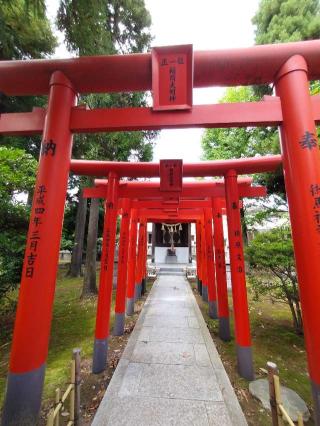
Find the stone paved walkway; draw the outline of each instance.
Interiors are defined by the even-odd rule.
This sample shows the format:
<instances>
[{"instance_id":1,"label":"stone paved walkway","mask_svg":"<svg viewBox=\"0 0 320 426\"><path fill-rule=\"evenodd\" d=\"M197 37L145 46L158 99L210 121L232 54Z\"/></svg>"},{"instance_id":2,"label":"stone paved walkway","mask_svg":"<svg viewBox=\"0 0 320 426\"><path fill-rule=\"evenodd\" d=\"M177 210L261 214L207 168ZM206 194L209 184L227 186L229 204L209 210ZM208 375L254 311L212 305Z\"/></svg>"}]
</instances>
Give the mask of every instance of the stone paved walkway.
<instances>
[{"instance_id":1,"label":"stone paved walkway","mask_svg":"<svg viewBox=\"0 0 320 426\"><path fill-rule=\"evenodd\" d=\"M238 402L189 285L185 278L180 276L160 276L155 283L146 302L107 390L94 419L92 426L110 425L115 426L151 426L192 425L203 426L214 425L225 426L234 425L241 426L247 424Z\"/></svg>"}]
</instances>

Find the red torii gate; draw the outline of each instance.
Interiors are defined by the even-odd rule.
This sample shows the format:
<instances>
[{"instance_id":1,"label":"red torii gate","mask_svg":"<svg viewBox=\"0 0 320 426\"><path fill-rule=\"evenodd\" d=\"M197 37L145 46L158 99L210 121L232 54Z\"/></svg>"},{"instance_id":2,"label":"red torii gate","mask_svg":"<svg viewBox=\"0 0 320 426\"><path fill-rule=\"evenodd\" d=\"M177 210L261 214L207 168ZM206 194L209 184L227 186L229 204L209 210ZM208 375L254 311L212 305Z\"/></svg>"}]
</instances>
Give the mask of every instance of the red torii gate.
<instances>
[{"instance_id":1,"label":"red torii gate","mask_svg":"<svg viewBox=\"0 0 320 426\"><path fill-rule=\"evenodd\" d=\"M31 423L35 423L39 411L45 370L59 247L72 143L72 133L186 127L213 127L280 126L284 173L287 192L303 317L308 364L314 403L316 423L320 425L320 312L319 308L320 288L316 281L320 274L320 159L315 122L319 121L319 96L310 97L308 80L320 79L319 41L257 46L247 49L195 52L188 64L195 65L188 80L195 87L275 83L277 97L260 102L226 105L188 107L187 111L160 111L148 108L87 110L76 106L76 93L147 90L152 88L159 96L156 63L150 54L120 55L60 60L0 61L0 90L7 95L34 95L49 94L47 110L38 109L30 113L1 114L0 134L43 134L39 167L34 196L13 339L3 419L3 424L22 424L28 416ZM226 176L230 191L227 200L233 198L235 175L231 170ZM184 83L176 82L179 94ZM37 345L29 344L37 335ZM45 238L51 234L50 242Z\"/></svg>"},{"instance_id":2,"label":"red torii gate","mask_svg":"<svg viewBox=\"0 0 320 426\"><path fill-rule=\"evenodd\" d=\"M267 172L275 170L282 165L282 159L281 155L272 155L264 157L259 157L225 160L205 161L193 163L183 163L183 177L201 177L224 176L226 172L231 169L235 170L240 175ZM70 171L78 175L95 176L107 176L109 172L115 172L118 177L145 178L149 178L160 177L160 168L159 163L145 162L140 163L132 162L117 162L105 161L83 160L76 160L72 159L70 165Z\"/></svg>"},{"instance_id":3,"label":"red torii gate","mask_svg":"<svg viewBox=\"0 0 320 426\"><path fill-rule=\"evenodd\" d=\"M166 200L167 206L171 204L178 204L180 200L176 197L181 197L182 200L192 198L196 200L200 198L215 197L225 198L225 185L221 182L204 182L185 182L181 192L170 193L169 198ZM133 182L129 181L127 182L121 182L118 187L118 198L122 198L151 199L161 199L167 194L160 190L159 182ZM86 196L96 198L107 198L107 194L106 189L108 188L107 181L97 179L95 180L96 186L86 190ZM260 187L251 187L247 180L241 183L240 179L239 190L240 197L249 196L263 196L264 194Z\"/></svg>"},{"instance_id":4,"label":"red torii gate","mask_svg":"<svg viewBox=\"0 0 320 426\"><path fill-rule=\"evenodd\" d=\"M93 372L98 373L105 369L107 356L112 287L113 281L113 254L111 245L114 240L116 231L116 223L114 215L118 208L122 197L127 207L127 198L131 198L132 215L131 220L128 277L127 314L132 316L134 309L137 225L137 210L142 221L158 219L199 220L202 227L202 247L204 279L201 287L203 298L209 305L210 316L218 319L212 227L212 199L219 197L224 198L226 193L224 181L198 182L183 182L179 191L169 193L173 196L173 202L168 203L168 193L164 191L162 181L166 176L160 174L161 182L120 182L114 187L114 178L115 170L119 171L122 164L112 162L112 172L104 164L104 174L109 173L109 180L95 179L96 187L84 189L84 197L98 197L107 199L104 224L99 293L93 363ZM230 259L240 259L241 271L232 272L234 295L236 334L239 373L246 378L252 380L254 376L245 280L242 245L235 249L230 243ZM227 204L227 209L229 221L238 216L238 222L231 222L232 235L237 232L237 238L242 244L239 207L239 197L251 197L266 196L266 191L264 187L251 187L252 178L236 178L235 183L236 191L234 196L238 199L231 200L232 206ZM121 269L117 271L121 280L119 302L121 309L116 307L115 331L118 335L123 328L124 324L124 300L125 276ZM220 291L222 304L221 309L222 321L219 327L223 338L227 340L230 336L229 325L229 315L222 309L228 302L222 299L227 296L226 289ZM143 173L143 164L135 162L132 172L137 176ZM195 173L204 174L209 172L202 170L202 163L193 164ZM82 166L91 165L91 170L95 176L94 167L101 169L101 165L96 161L93 165L89 162L82 162ZM268 166L274 168L279 165L281 158L277 157L270 160ZM255 171L266 168L266 164L261 162L255 165ZM226 287L225 275L220 275L220 287ZM211 197L210 202L203 201L198 197ZM120 247L121 257L126 258L124 252L125 248ZM244 171L248 159L243 159L242 167ZM156 168L158 173L161 168L158 163ZM165 163L175 160L161 160ZM125 230L129 226L125 221ZM128 210L125 216L130 216ZM239 167L242 161L238 160ZM250 170L254 167L251 163ZM123 262L119 266L124 267ZM128 236L125 241L129 241ZM232 236L231 241L235 241ZM242 279L237 278L241 275Z\"/></svg>"},{"instance_id":5,"label":"red torii gate","mask_svg":"<svg viewBox=\"0 0 320 426\"><path fill-rule=\"evenodd\" d=\"M214 212L214 254L216 265L217 297L218 301L219 336L222 340L229 341L230 339L229 313L227 287L225 262L224 241L222 221L222 213L225 208L222 208L224 199L214 198L210 201L206 201L206 209L212 205ZM202 277L203 267L206 263L200 257L206 255L206 250L201 250L201 232L203 228L202 224L203 214L196 220L196 248L198 287L199 294L203 295L203 299L209 302L209 314L211 318L217 318L215 302L207 299L205 293L202 293L202 280L205 288L209 286L205 284L207 277ZM151 219L152 222L165 221L174 223L178 220L182 219L186 222L190 221L190 218L183 218L172 215L167 218L163 213L161 217ZM209 241L207 250L211 250L210 246L212 243L212 229L209 227L205 233ZM196 199L194 203L200 203Z\"/></svg>"}]
</instances>

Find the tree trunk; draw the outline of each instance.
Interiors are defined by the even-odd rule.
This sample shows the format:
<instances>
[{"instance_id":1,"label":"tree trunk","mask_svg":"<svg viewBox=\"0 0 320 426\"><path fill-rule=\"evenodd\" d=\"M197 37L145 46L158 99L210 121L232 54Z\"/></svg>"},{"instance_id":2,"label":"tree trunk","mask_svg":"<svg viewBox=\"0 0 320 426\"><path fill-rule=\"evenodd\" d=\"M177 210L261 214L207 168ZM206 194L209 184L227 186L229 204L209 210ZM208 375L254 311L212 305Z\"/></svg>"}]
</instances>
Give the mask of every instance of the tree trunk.
<instances>
[{"instance_id":1,"label":"tree trunk","mask_svg":"<svg viewBox=\"0 0 320 426\"><path fill-rule=\"evenodd\" d=\"M30 207L32 206L33 196L34 192L35 191L31 190L28 193L27 202L27 206Z\"/></svg>"},{"instance_id":2,"label":"tree trunk","mask_svg":"<svg viewBox=\"0 0 320 426\"><path fill-rule=\"evenodd\" d=\"M296 310L297 322L298 326L297 328L298 334L304 334L303 327L303 322L301 310L300 303L300 301L295 301Z\"/></svg>"},{"instance_id":3,"label":"tree trunk","mask_svg":"<svg viewBox=\"0 0 320 426\"><path fill-rule=\"evenodd\" d=\"M99 199L93 198L91 200L88 229L87 242L86 255L85 270L82 293L81 297L85 297L97 293L96 280L96 261L98 224L99 214Z\"/></svg>"},{"instance_id":4,"label":"tree trunk","mask_svg":"<svg viewBox=\"0 0 320 426\"><path fill-rule=\"evenodd\" d=\"M293 325L296 333L299 334L302 332L299 332L299 324L297 316L297 313L294 306L293 302L291 298L287 296L288 302L291 312L293 321Z\"/></svg>"},{"instance_id":5,"label":"tree trunk","mask_svg":"<svg viewBox=\"0 0 320 426\"><path fill-rule=\"evenodd\" d=\"M84 236L86 219L87 205L87 199L82 197L82 191L79 197L79 201L77 210L75 231L75 235L74 246L72 251L72 255L69 273L70 276L75 277L79 277L81 274L82 257Z\"/></svg>"}]
</instances>

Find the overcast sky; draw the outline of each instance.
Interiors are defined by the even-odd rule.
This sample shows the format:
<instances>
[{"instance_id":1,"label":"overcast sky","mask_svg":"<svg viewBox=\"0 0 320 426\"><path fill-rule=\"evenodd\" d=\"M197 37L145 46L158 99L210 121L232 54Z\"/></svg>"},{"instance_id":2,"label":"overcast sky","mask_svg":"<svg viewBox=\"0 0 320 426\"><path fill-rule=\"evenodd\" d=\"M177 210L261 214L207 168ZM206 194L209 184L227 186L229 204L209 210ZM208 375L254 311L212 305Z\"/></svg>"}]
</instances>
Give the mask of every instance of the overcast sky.
<instances>
[{"instance_id":1,"label":"overcast sky","mask_svg":"<svg viewBox=\"0 0 320 426\"><path fill-rule=\"evenodd\" d=\"M193 50L210 50L228 48L246 47L254 44L254 30L251 20L257 9L259 0L199 0L195 1L187 0L145 0L146 6L151 13L152 21L153 46L159 46L183 44L193 44ZM182 158L185 162L196 161L200 160L201 152L200 142L203 129L186 129L184 130L162 130L158 138L154 151L154 160L157 161L162 158ZM216 103L223 93L224 88L210 88L208 89L194 89L193 100L194 104ZM48 14L53 20L60 0L47 0ZM62 44L57 50L55 57L64 57L69 55ZM59 40L63 43L63 38L59 35Z\"/></svg>"}]
</instances>

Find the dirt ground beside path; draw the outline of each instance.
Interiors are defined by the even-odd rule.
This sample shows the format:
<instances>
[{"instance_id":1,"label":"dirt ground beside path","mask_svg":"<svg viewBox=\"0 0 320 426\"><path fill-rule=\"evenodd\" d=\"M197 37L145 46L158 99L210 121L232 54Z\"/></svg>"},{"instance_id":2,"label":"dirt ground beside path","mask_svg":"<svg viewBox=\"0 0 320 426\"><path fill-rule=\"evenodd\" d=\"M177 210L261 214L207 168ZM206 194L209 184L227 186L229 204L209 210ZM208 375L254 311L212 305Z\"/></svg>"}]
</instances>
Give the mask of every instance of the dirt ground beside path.
<instances>
[{"instance_id":1,"label":"dirt ground beside path","mask_svg":"<svg viewBox=\"0 0 320 426\"><path fill-rule=\"evenodd\" d=\"M81 386L80 390L81 398L81 426L87 426L91 425L92 421L107 388L112 378L114 372L125 348L128 340L135 325L148 294L148 290L147 292L144 297L135 304L135 313L131 318L126 317L125 332L124 336L110 336L109 342L108 359L108 368L102 374L92 374L92 358L87 357L81 358ZM53 405L54 395L52 395L52 400L44 405L41 415L39 426L46 426L48 414ZM68 399L60 419L60 425L66 425L68 421L69 405L68 407ZM147 285L147 289L151 288L151 282ZM66 385L62 387L62 392L66 389Z\"/></svg>"},{"instance_id":2,"label":"dirt ground beside path","mask_svg":"<svg viewBox=\"0 0 320 426\"><path fill-rule=\"evenodd\" d=\"M81 407L82 421L81 425L85 426L90 425L113 375L119 361L126 346L128 340L133 329L143 304L139 302L139 306L132 320L126 322L125 333L123 336L112 336L109 343L108 366L107 370L99 375L95 375L91 373L92 361L87 359L83 360L81 364L81 379L82 383L81 388Z\"/></svg>"}]
</instances>

